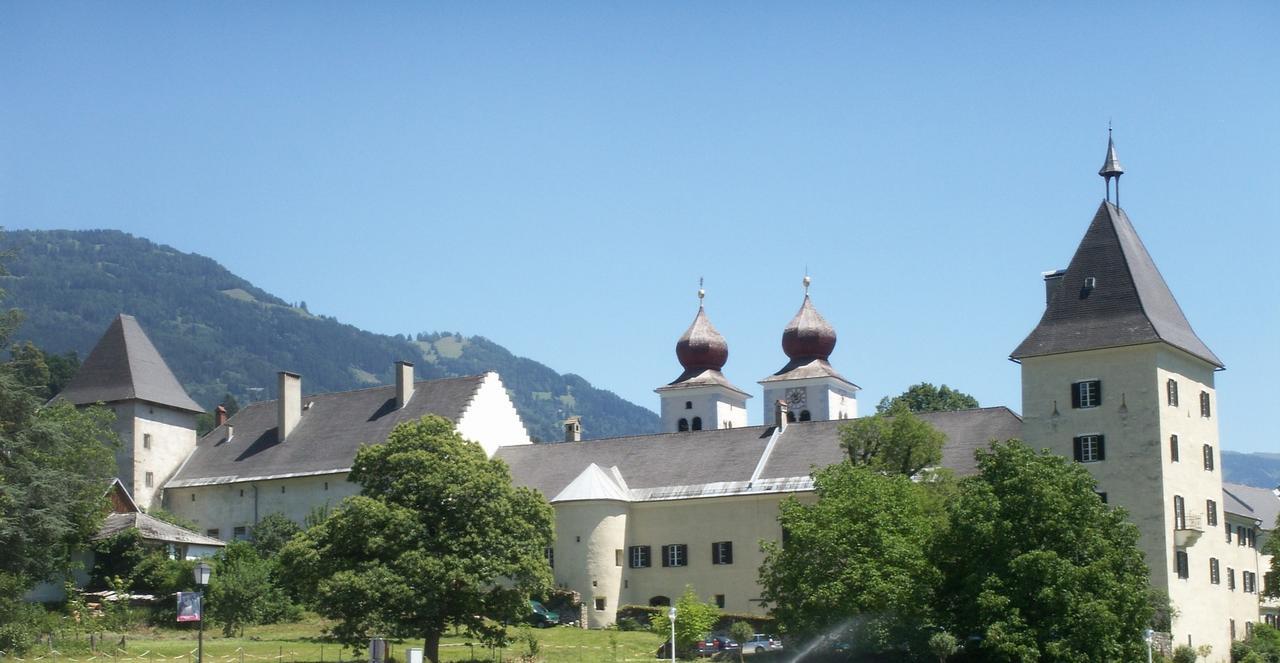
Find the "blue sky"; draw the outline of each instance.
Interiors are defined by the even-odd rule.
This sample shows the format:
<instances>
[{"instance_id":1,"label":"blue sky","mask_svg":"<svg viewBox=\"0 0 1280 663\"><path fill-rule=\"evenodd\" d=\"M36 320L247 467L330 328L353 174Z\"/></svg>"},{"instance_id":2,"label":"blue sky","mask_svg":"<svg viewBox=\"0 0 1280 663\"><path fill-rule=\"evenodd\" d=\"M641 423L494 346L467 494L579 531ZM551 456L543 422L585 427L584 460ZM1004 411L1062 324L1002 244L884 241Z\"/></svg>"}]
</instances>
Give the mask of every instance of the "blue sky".
<instances>
[{"instance_id":1,"label":"blue sky","mask_svg":"<svg viewBox=\"0 0 1280 663\"><path fill-rule=\"evenodd\" d=\"M116 228L212 258L272 293L361 327L390 334L437 330L484 335L516 351L656 409L655 388L679 375L672 346L695 314L697 280L706 277L708 314L731 344L727 376L753 393L752 421L761 419L757 381L783 365L779 334L801 303L801 277L808 268L815 303L841 335L832 363L862 388L862 410L918 381L944 383L1020 410L1019 369L1006 356L1039 319L1043 303L1040 271L1065 266L1102 197L1101 163L1110 119L1125 168L1121 200L1198 333L1229 366L1218 381L1223 444L1227 449L1280 451L1272 421L1280 362L1280 165L1280 5L1273 3L577 3L368 4L364 3L8 3L0 4L0 223L10 228Z\"/></svg>"}]
</instances>

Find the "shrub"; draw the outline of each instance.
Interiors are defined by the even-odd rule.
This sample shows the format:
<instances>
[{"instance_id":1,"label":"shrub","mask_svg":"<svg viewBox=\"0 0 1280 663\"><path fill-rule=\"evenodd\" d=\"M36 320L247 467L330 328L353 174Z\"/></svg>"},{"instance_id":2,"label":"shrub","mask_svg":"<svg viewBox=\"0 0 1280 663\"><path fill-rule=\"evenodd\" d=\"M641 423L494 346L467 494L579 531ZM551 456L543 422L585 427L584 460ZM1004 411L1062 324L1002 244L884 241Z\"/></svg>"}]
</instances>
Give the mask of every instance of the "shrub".
<instances>
[{"instance_id":1,"label":"shrub","mask_svg":"<svg viewBox=\"0 0 1280 663\"><path fill-rule=\"evenodd\" d=\"M1173 655L1172 659L1174 663L1196 663L1198 655L1195 649L1188 645L1180 645L1174 649Z\"/></svg>"}]
</instances>

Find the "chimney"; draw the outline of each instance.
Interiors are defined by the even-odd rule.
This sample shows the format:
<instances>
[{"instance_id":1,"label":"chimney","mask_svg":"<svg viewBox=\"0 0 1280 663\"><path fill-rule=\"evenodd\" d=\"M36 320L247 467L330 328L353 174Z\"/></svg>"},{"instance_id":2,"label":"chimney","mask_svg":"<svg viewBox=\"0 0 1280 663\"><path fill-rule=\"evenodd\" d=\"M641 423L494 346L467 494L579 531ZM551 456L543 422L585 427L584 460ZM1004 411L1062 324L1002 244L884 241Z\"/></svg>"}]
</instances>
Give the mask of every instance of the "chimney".
<instances>
[{"instance_id":1,"label":"chimney","mask_svg":"<svg viewBox=\"0 0 1280 663\"><path fill-rule=\"evenodd\" d=\"M220 405L215 408L215 428L223 426L227 420L227 411L225 407Z\"/></svg>"},{"instance_id":2,"label":"chimney","mask_svg":"<svg viewBox=\"0 0 1280 663\"><path fill-rule=\"evenodd\" d=\"M397 408L400 409L406 405L412 397L414 392L414 365L406 361L397 361L395 365L396 383L396 396Z\"/></svg>"},{"instance_id":3,"label":"chimney","mask_svg":"<svg viewBox=\"0 0 1280 663\"><path fill-rule=\"evenodd\" d=\"M278 374L278 441L285 442L299 422L302 414L301 391L301 378L298 374L280 370Z\"/></svg>"},{"instance_id":4,"label":"chimney","mask_svg":"<svg viewBox=\"0 0 1280 663\"><path fill-rule=\"evenodd\" d=\"M1057 291L1065 275L1066 269L1060 269L1042 273L1045 286L1045 295L1046 307L1050 304L1054 295Z\"/></svg>"},{"instance_id":5,"label":"chimney","mask_svg":"<svg viewBox=\"0 0 1280 663\"><path fill-rule=\"evenodd\" d=\"M572 416L564 421L564 442L577 442L581 441L581 416Z\"/></svg>"},{"instance_id":6,"label":"chimney","mask_svg":"<svg viewBox=\"0 0 1280 663\"><path fill-rule=\"evenodd\" d=\"M226 428L226 434L224 440L231 440L234 435L234 430L233 426L227 425Z\"/></svg>"},{"instance_id":7,"label":"chimney","mask_svg":"<svg viewBox=\"0 0 1280 663\"><path fill-rule=\"evenodd\" d=\"M775 425L779 431L785 430L789 416L789 408L786 402L782 400L778 400L775 404L774 412L775 416Z\"/></svg>"}]
</instances>

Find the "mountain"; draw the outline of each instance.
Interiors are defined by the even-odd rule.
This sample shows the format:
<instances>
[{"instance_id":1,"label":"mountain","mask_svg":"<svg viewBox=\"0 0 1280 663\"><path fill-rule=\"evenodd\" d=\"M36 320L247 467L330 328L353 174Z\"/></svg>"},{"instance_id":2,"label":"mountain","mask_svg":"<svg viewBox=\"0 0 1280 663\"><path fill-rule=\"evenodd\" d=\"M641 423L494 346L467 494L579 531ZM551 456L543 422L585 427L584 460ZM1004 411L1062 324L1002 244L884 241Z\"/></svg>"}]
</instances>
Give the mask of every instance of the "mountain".
<instances>
[{"instance_id":1,"label":"mountain","mask_svg":"<svg viewBox=\"0 0 1280 663\"><path fill-rule=\"evenodd\" d=\"M1235 452L1223 450L1220 455L1224 481L1264 488L1275 488L1280 486L1280 453L1267 453L1263 452L1247 453Z\"/></svg>"},{"instance_id":2,"label":"mountain","mask_svg":"<svg viewBox=\"0 0 1280 663\"><path fill-rule=\"evenodd\" d=\"M302 374L305 393L343 391L391 382L394 361L414 361L419 379L476 374L495 369L505 382L531 436L544 441L560 441L563 436L561 422L567 415L582 415L587 438L658 432L658 416L572 374L561 374L533 360L516 356L488 338L450 333L420 333L412 337L375 334L307 311L305 303L290 304L233 274L210 258L184 252L115 230L71 231L17 231L0 234L0 247L10 254L2 259L10 274L0 280L9 297L5 305L20 308L26 317L14 340L30 340L49 353L77 352L82 360L118 312L135 315L195 401L210 409L230 393L240 403L275 398L276 371L288 370Z\"/></svg>"}]
</instances>

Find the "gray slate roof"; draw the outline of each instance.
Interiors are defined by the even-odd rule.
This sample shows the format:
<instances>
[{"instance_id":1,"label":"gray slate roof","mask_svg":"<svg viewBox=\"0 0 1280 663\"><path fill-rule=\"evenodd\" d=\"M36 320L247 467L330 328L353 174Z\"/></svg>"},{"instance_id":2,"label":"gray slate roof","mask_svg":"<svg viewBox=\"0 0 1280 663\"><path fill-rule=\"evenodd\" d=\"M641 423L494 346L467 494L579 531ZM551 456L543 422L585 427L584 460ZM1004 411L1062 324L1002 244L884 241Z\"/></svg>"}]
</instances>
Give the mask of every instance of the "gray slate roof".
<instances>
[{"instance_id":1,"label":"gray slate roof","mask_svg":"<svg viewBox=\"0 0 1280 663\"><path fill-rule=\"evenodd\" d=\"M57 398L78 405L136 399L198 413L205 412L186 392L133 316L119 314L93 349L75 376Z\"/></svg>"},{"instance_id":2,"label":"gray slate roof","mask_svg":"<svg viewBox=\"0 0 1280 663\"><path fill-rule=\"evenodd\" d=\"M1037 326L1011 354L1012 359L1164 341L1220 368L1224 365L1195 333L1123 210L1105 201L1098 210ZM1096 278L1096 287L1088 291L1083 287L1086 277Z\"/></svg>"},{"instance_id":3,"label":"gray slate roof","mask_svg":"<svg viewBox=\"0 0 1280 663\"><path fill-rule=\"evenodd\" d=\"M1261 528L1268 530L1276 529L1278 523L1276 518L1280 518L1280 497L1274 490L1223 482L1224 510L1235 514L1255 518L1261 521Z\"/></svg>"},{"instance_id":4,"label":"gray slate roof","mask_svg":"<svg viewBox=\"0 0 1280 663\"><path fill-rule=\"evenodd\" d=\"M187 529L165 522L142 512L110 513L92 540L102 540L129 529L137 529L143 540L167 543L193 544L222 547L226 544L218 539L202 535Z\"/></svg>"},{"instance_id":5,"label":"gray slate roof","mask_svg":"<svg viewBox=\"0 0 1280 663\"><path fill-rule=\"evenodd\" d=\"M581 442L502 447L495 454L509 465L515 484L535 488L549 498L555 497L593 462L602 468L618 467L629 489L700 485L719 482L744 482L750 480L774 430L771 425L603 439ZM996 440L1021 437L1021 419L1006 407L996 407L919 415L948 435L943 448L943 465L964 476L975 471L973 452ZM845 457L839 445L838 427L847 421L790 422L780 436L759 478L772 479L806 476L814 469L836 463Z\"/></svg>"},{"instance_id":6,"label":"gray slate roof","mask_svg":"<svg viewBox=\"0 0 1280 663\"><path fill-rule=\"evenodd\" d=\"M223 426L216 428L198 441L197 448L166 486L170 488L286 476L339 472L349 469L360 445L382 443L396 425L432 414L440 415L456 423L465 411L483 380L484 375L415 382L413 396L403 409L396 409L395 385L390 385L352 391L303 396L304 409L300 422L283 445L277 441L277 401L256 402L243 408ZM227 440L227 426L233 427L233 436Z\"/></svg>"}]
</instances>

